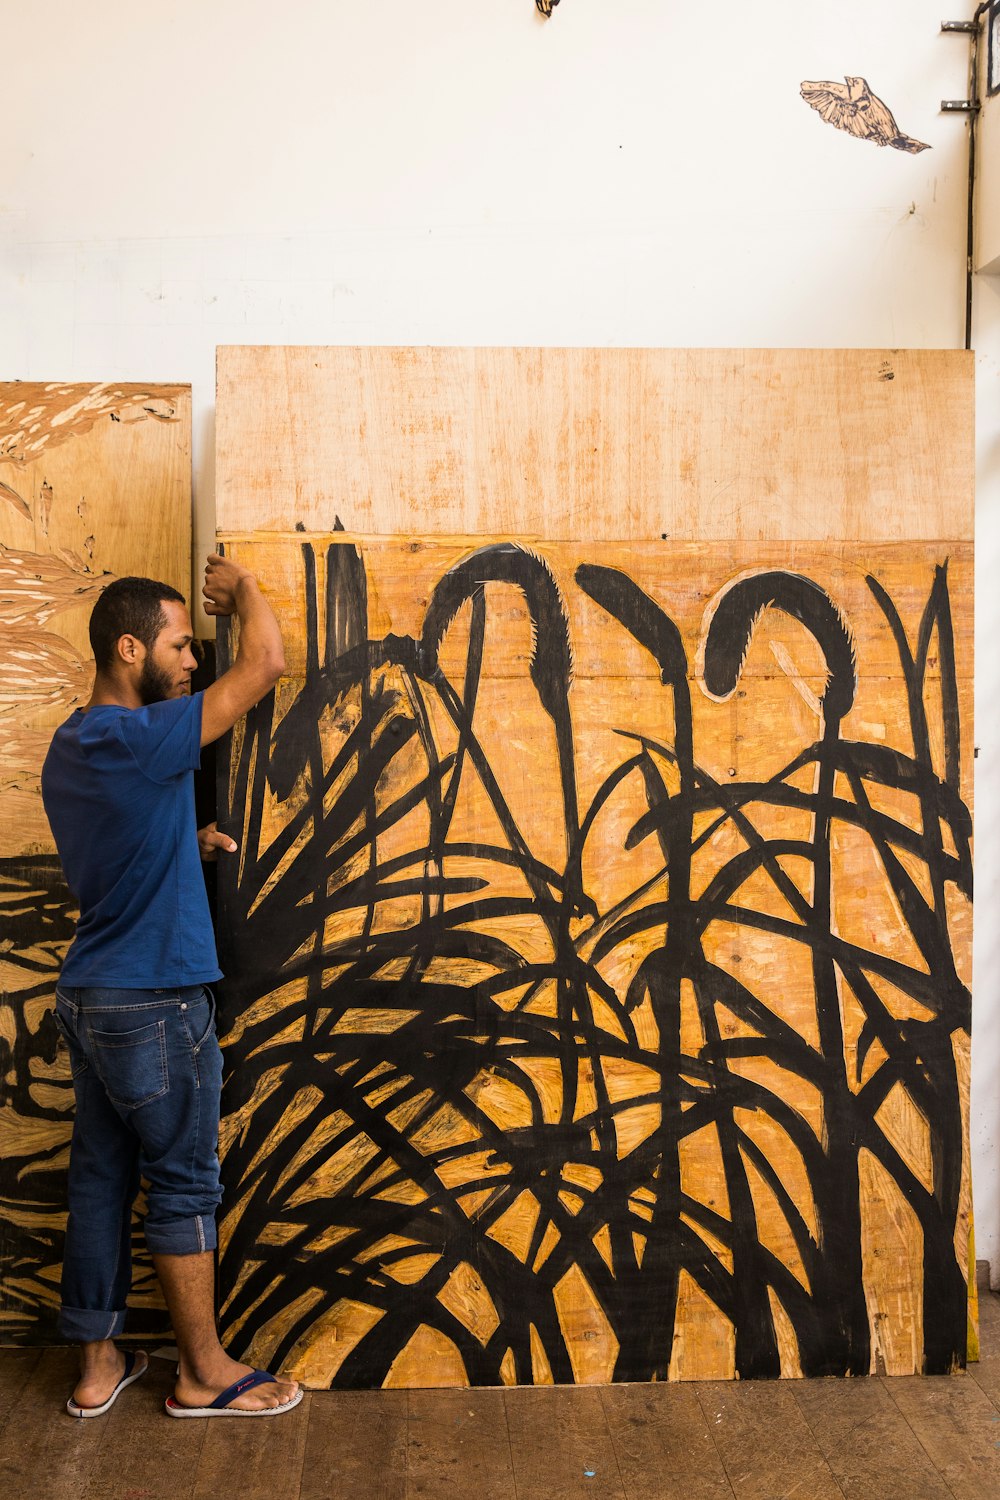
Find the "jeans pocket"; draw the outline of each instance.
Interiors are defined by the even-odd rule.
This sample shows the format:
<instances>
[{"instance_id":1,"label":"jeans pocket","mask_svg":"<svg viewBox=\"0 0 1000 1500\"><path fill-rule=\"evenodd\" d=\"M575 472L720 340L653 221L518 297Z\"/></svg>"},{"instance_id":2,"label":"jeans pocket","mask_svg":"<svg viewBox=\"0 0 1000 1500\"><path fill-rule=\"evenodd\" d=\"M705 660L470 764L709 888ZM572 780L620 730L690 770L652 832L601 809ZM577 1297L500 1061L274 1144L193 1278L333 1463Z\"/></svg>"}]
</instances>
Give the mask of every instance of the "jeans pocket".
<instances>
[{"instance_id":1,"label":"jeans pocket","mask_svg":"<svg viewBox=\"0 0 1000 1500\"><path fill-rule=\"evenodd\" d=\"M69 1055L71 1076L74 1080L82 1074L89 1066L86 1056L81 1048L74 1031L59 1010L57 997L57 1007L53 1013L53 1018L60 1037L60 1044L66 1047Z\"/></svg>"},{"instance_id":2,"label":"jeans pocket","mask_svg":"<svg viewBox=\"0 0 1000 1500\"><path fill-rule=\"evenodd\" d=\"M202 999L186 1005L182 1012L183 1025L194 1054L200 1051L204 1044L214 1038L216 1034L215 1018L216 1010L214 999L211 991L205 986Z\"/></svg>"},{"instance_id":3,"label":"jeans pocket","mask_svg":"<svg viewBox=\"0 0 1000 1500\"><path fill-rule=\"evenodd\" d=\"M184 1029L191 1051L196 1087L213 1087L217 1090L221 1087L222 1067L222 1055L218 1041L216 1023L216 1005L212 991L205 986L202 1000L188 1004L181 1014Z\"/></svg>"},{"instance_id":4,"label":"jeans pocket","mask_svg":"<svg viewBox=\"0 0 1000 1500\"><path fill-rule=\"evenodd\" d=\"M167 1094L169 1085L164 1021L160 1020L132 1031L115 1032L89 1027L93 1063L111 1101L120 1107L133 1109Z\"/></svg>"}]
</instances>

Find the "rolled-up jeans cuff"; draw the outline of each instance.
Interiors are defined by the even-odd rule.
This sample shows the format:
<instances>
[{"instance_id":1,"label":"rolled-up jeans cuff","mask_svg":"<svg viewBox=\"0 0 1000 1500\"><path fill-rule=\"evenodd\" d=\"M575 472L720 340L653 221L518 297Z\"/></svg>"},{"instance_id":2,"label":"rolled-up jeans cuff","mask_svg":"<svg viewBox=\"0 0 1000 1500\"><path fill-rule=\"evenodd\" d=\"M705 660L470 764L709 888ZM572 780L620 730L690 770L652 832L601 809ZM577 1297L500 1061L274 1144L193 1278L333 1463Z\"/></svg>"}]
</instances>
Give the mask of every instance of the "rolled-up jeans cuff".
<instances>
[{"instance_id":1,"label":"rolled-up jeans cuff","mask_svg":"<svg viewBox=\"0 0 1000 1500\"><path fill-rule=\"evenodd\" d=\"M60 1308L58 1324L60 1334L70 1343L90 1343L119 1337L124 1331L126 1316L125 1309L114 1311L70 1308L64 1305Z\"/></svg>"},{"instance_id":2,"label":"rolled-up jeans cuff","mask_svg":"<svg viewBox=\"0 0 1000 1500\"><path fill-rule=\"evenodd\" d=\"M217 1244L217 1234L214 1214L205 1214L150 1223L148 1216L143 1227L148 1250L154 1254L189 1255L215 1250Z\"/></svg>"}]
</instances>

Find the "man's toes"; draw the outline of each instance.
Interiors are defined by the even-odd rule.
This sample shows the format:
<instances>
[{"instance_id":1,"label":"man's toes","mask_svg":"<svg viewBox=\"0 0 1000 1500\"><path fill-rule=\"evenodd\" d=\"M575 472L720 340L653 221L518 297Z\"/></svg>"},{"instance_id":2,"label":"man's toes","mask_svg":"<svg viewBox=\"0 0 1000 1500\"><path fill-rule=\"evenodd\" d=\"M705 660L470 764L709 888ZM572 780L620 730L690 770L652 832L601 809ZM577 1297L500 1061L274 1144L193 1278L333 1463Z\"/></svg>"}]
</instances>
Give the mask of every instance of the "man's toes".
<instances>
[{"instance_id":1,"label":"man's toes","mask_svg":"<svg viewBox=\"0 0 1000 1500\"><path fill-rule=\"evenodd\" d=\"M283 1406L293 1399L296 1393L296 1389L291 1389L282 1383L277 1383L259 1388L253 1394L254 1398L253 1405L260 1409L268 1409Z\"/></svg>"},{"instance_id":2,"label":"man's toes","mask_svg":"<svg viewBox=\"0 0 1000 1500\"><path fill-rule=\"evenodd\" d=\"M244 1409L255 1410L265 1410L283 1406L294 1400L299 1390L299 1382L280 1380L261 1385L238 1400L237 1405Z\"/></svg>"}]
</instances>

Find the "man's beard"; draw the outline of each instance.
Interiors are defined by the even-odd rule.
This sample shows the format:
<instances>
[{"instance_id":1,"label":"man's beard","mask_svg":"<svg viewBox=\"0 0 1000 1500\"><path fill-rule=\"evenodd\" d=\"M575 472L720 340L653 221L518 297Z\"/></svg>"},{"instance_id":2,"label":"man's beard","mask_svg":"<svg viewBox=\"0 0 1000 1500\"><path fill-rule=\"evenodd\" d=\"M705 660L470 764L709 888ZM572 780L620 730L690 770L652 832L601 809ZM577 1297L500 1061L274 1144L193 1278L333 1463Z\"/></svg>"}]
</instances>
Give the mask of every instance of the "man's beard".
<instances>
[{"instance_id":1,"label":"man's beard","mask_svg":"<svg viewBox=\"0 0 1000 1500\"><path fill-rule=\"evenodd\" d=\"M154 664L151 655L147 653L142 666L138 687L138 691L143 705L146 706L167 700L170 696L173 685L169 676L165 671Z\"/></svg>"}]
</instances>

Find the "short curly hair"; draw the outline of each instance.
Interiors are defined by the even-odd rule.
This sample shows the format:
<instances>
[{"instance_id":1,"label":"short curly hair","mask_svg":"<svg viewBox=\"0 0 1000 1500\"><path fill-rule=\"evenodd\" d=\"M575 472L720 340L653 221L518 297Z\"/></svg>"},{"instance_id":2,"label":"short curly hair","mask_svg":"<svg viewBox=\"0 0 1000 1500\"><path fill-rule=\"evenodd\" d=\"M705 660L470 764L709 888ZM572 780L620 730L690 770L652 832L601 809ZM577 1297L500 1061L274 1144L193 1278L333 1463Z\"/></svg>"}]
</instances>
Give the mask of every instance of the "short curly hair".
<instances>
[{"instance_id":1,"label":"short curly hair","mask_svg":"<svg viewBox=\"0 0 1000 1500\"><path fill-rule=\"evenodd\" d=\"M167 600L186 604L184 596L169 584L142 577L123 577L115 580L106 587L94 607L89 621L89 637L98 670L106 670L112 665L117 642L124 634L132 635L150 651L166 620L161 604Z\"/></svg>"}]
</instances>

